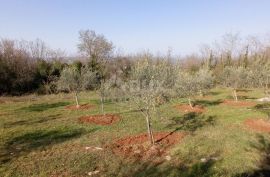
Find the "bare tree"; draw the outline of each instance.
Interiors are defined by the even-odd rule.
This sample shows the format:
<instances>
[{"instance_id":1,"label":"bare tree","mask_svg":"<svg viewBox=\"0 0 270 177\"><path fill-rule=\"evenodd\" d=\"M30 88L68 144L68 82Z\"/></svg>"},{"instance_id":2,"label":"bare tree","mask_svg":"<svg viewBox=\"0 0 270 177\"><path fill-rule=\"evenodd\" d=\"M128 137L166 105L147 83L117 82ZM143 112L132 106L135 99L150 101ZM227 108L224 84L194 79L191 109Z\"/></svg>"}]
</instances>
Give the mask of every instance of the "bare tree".
<instances>
[{"instance_id":1,"label":"bare tree","mask_svg":"<svg viewBox=\"0 0 270 177\"><path fill-rule=\"evenodd\" d=\"M29 47L30 51L29 51L31 58L38 60L39 59L44 59L42 60L48 59L49 55L49 49L46 45L45 42L40 39L35 39L37 40L28 42Z\"/></svg>"},{"instance_id":2,"label":"bare tree","mask_svg":"<svg viewBox=\"0 0 270 177\"><path fill-rule=\"evenodd\" d=\"M106 59L110 56L113 49L113 44L107 40L104 36L100 34L96 34L95 31L89 30L81 30L79 33L79 41L78 48L81 53L88 57L96 62L101 62L101 60L105 60Z\"/></svg>"}]
</instances>

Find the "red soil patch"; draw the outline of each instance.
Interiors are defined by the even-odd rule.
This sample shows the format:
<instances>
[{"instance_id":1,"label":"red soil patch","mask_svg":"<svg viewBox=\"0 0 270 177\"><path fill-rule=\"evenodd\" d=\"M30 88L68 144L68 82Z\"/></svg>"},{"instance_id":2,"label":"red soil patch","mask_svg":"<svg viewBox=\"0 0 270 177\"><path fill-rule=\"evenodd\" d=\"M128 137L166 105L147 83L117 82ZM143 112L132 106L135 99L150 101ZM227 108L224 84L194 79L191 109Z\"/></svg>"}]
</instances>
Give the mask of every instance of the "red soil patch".
<instances>
[{"instance_id":1,"label":"red soil patch","mask_svg":"<svg viewBox=\"0 0 270 177\"><path fill-rule=\"evenodd\" d=\"M270 130L270 122L268 121L266 121L262 119L249 119L247 120L243 123L251 129L259 132L268 132L269 134Z\"/></svg>"},{"instance_id":2,"label":"red soil patch","mask_svg":"<svg viewBox=\"0 0 270 177\"><path fill-rule=\"evenodd\" d=\"M81 110L90 109L94 107L94 105L84 104L83 104L78 107L75 105L70 105L65 107L65 109L72 110Z\"/></svg>"},{"instance_id":3,"label":"red soil patch","mask_svg":"<svg viewBox=\"0 0 270 177\"><path fill-rule=\"evenodd\" d=\"M183 112L187 113L192 112L201 113L205 111L205 109L201 106L197 105L192 108L188 105L176 105L175 108Z\"/></svg>"},{"instance_id":4,"label":"red soil patch","mask_svg":"<svg viewBox=\"0 0 270 177\"><path fill-rule=\"evenodd\" d=\"M254 102L246 101L242 101L228 100L224 100L222 104L231 106L242 107L251 107L256 105L256 103Z\"/></svg>"},{"instance_id":5,"label":"red soil patch","mask_svg":"<svg viewBox=\"0 0 270 177\"><path fill-rule=\"evenodd\" d=\"M121 118L117 115L111 114L106 114L104 115L100 115L84 116L79 118L79 121L83 123L91 123L99 125L110 125L118 121Z\"/></svg>"},{"instance_id":6,"label":"red soil patch","mask_svg":"<svg viewBox=\"0 0 270 177\"><path fill-rule=\"evenodd\" d=\"M120 139L116 141L112 144L112 149L115 154L124 155L122 156L129 157L133 157L141 159L148 159L154 157L160 157L166 154L166 151L171 147L176 144L180 142L186 134L184 133L176 133L160 132L158 133L154 133L155 145L151 146L149 142L148 134L142 134L128 137Z\"/></svg>"}]
</instances>

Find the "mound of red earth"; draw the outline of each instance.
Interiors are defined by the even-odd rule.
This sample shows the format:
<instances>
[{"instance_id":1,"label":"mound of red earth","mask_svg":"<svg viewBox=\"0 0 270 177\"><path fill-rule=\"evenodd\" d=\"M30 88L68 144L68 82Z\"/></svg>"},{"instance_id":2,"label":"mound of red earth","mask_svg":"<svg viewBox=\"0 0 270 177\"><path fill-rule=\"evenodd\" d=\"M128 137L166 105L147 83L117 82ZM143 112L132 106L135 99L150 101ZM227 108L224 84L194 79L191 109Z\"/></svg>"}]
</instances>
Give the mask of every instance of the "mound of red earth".
<instances>
[{"instance_id":1,"label":"mound of red earth","mask_svg":"<svg viewBox=\"0 0 270 177\"><path fill-rule=\"evenodd\" d=\"M154 133L155 145L153 146L150 145L148 134L141 134L133 136L129 136L115 141L112 145L111 147L114 153L117 154L121 155L125 157L132 157L142 159L149 159L153 157L160 157L164 155L166 155L166 151L171 147L176 144L180 142L186 134L185 133L175 132L170 133L166 132L157 132L159 133Z\"/></svg>"},{"instance_id":2,"label":"mound of red earth","mask_svg":"<svg viewBox=\"0 0 270 177\"><path fill-rule=\"evenodd\" d=\"M252 107L256 105L256 104L255 102L247 101L242 101L228 100L224 100L222 104L231 106L240 107Z\"/></svg>"},{"instance_id":3,"label":"mound of red earth","mask_svg":"<svg viewBox=\"0 0 270 177\"><path fill-rule=\"evenodd\" d=\"M83 104L78 107L75 105L70 105L65 107L65 109L72 110L81 110L90 109L94 107L94 105L87 104Z\"/></svg>"},{"instance_id":4,"label":"mound of red earth","mask_svg":"<svg viewBox=\"0 0 270 177\"><path fill-rule=\"evenodd\" d=\"M188 113L192 112L201 113L205 111L205 110L202 106L196 105L191 108L189 105L176 105L175 108L183 112Z\"/></svg>"},{"instance_id":5,"label":"mound of red earth","mask_svg":"<svg viewBox=\"0 0 270 177\"><path fill-rule=\"evenodd\" d=\"M83 116L79 118L79 122L86 123L90 123L100 125L110 125L118 121L119 121L120 117L118 115L112 114L106 114L104 115L95 115L87 116Z\"/></svg>"},{"instance_id":6,"label":"mound of red earth","mask_svg":"<svg viewBox=\"0 0 270 177\"><path fill-rule=\"evenodd\" d=\"M270 130L270 121L268 121L261 119L247 119L244 123L246 126L253 130L260 132L268 132L269 134Z\"/></svg>"}]
</instances>

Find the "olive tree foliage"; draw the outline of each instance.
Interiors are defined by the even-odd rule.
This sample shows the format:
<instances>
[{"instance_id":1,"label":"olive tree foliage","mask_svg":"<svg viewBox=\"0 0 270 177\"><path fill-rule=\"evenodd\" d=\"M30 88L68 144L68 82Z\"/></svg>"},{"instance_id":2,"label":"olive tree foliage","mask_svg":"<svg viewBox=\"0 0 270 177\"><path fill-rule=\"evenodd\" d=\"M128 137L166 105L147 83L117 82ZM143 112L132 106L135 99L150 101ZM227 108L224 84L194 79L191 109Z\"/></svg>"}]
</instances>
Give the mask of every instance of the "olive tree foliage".
<instances>
[{"instance_id":1,"label":"olive tree foliage","mask_svg":"<svg viewBox=\"0 0 270 177\"><path fill-rule=\"evenodd\" d=\"M223 71L222 75L220 79L223 81L223 85L227 87L232 88L232 94L235 101L238 101L237 90L238 89L247 88L251 86L251 80L252 72L246 68L242 67L225 67Z\"/></svg>"},{"instance_id":2,"label":"olive tree foliage","mask_svg":"<svg viewBox=\"0 0 270 177\"><path fill-rule=\"evenodd\" d=\"M200 70L194 73L190 73L181 71L178 73L178 75L175 86L175 89L177 96L182 97L186 97L188 98L188 102L191 108L193 108L193 105L191 99L193 97L196 95L201 94L199 95L203 96L203 94L207 93L207 91L211 89L214 85L213 83L214 79L211 72L207 69L200 69Z\"/></svg>"},{"instance_id":3,"label":"olive tree foliage","mask_svg":"<svg viewBox=\"0 0 270 177\"><path fill-rule=\"evenodd\" d=\"M251 67L252 74L251 79L252 86L256 88L263 88L264 90L265 95L268 97L270 97L269 93L270 77L270 62L263 63L263 64L259 62L255 62L258 64L255 64L252 66Z\"/></svg>"},{"instance_id":4,"label":"olive tree foliage","mask_svg":"<svg viewBox=\"0 0 270 177\"><path fill-rule=\"evenodd\" d=\"M198 93L198 90L195 77L189 73L187 72L180 72L178 76L175 88L176 93L178 97L186 97L188 98L188 102L191 108L193 108L193 106L191 101L191 97L192 97Z\"/></svg>"},{"instance_id":5,"label":"olive tree foliage","mask_svg":"<svg viewBox=\"0 0 270 177\"><path fill-rule=\"evenodd\" d=\"M76 106L79 107L80 107L78 98L78 94L79 92L82 88L82 77L80 71L74 67L67 67L65 68L64 68L59 79L57 83L58 89L58 90L63 91L73 92L75 96Z\"/></svg>"},{"instance_id":6,"label":"olive tree foliage","mask_svg":"<svg viewBox=\"0 0 270 177\"><path fill-rule=\"evenodd\" d=\"M130 78L122 87L123 93L129 96L129 100L135 105L137 109L139 109L145 118L148 132L149 140L153 145L155 141L153 136L151 120L155 114L157 106L163 103L168 99L168 92L172 88L167 82L171 79L167 77L173 76L168 73L173 70L173 66L166 63L166 61L162 60L158 62L153 60L151 55L145 54L138 59L134 64L131 70ZM166 94L167 98L165 99Z\"/></svg>"},{"instance_id":7,"label":"olive tree foliage","mask_svg":"<svg viewBox=\"0 0 270 177\"><path fill-rule=\"evenodd\" d=\"M197 82L197 84L196 82L199 92L199 94L202 96L207 93L210 89L214 87L214 77L211 71L207 69L200 69L195 75Z\"/></svg>"},{"instance_id":8,"label":"olive tree foliage","mask_svg":"<svg viewBox=\"0 0 270 177\"><path fill-rule=\"evenodd\" d=\"M82 84L81 85L82 89L87 90L92 90L96 88L99 83L98 84L97 72L95 71L93 71L87 67L85 67L81 69L81 76L82 82L81 80Z\"/></svg>"},{"instance_id":9,"label":"olive tree foliage","mask_svg":"<svg viewBox=\"0 0 270 177\"><path fill-rule=\"evenodd\" d=\"M81 90L89 90L95 88L98 83L97 79L97 75L96 72L91 71L88 67L83 67L79 68L75 65L64 68L63 71L62 71L59 79L57 82L57 86L59 91L63 91L74 92L75 97L76 105L78 108L80 106L78 98L78 95Z\"/></svg>"}]
</instances>

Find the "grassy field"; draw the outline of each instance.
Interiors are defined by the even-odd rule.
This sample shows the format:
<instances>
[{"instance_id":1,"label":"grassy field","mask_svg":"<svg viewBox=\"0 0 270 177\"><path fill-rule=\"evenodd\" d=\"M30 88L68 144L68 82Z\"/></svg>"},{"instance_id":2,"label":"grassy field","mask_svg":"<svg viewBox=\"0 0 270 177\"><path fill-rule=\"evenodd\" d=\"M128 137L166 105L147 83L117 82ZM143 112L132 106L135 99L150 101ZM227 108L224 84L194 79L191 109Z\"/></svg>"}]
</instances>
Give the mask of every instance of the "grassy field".
<instances>
[{"instance_id":1,"label":"grassy field","mask_svg":"<svg viewBox=\"0 0 270 177\"><path fill-rule=\"evenodd\" d=\"M253 173L257 174L267 167L270 161L268 155L270 151L270 137L268 133L260 133L249 129L242 123L248 118L260 118L267 119L267 115L253 108L229 106L219 103L226 99L230 99L230 89L213 89L208 96L195 99L197 103L206 107L207 111L201 114L185 114L174 108L177 104L187 102L183 99L174 100L161 106L159 110L160 115L153 118L153 128L154 132L163 131L169 132L175 130L189 133L181 142L169 150L171 160L157 164L149 160L135 160L131 158L125 158L115 154L108 148L101 151L87 151L84 147L104 147L115 139L146 132L145 120L143 116L125 104L106 102L104 110L108 113L118 113L121 117L120 121L109 126L103 126L78 123L78 117L85 115L100 114L98 96L92 92L85 92L80 94L81 102L97 105L92 109L86 110L65 110L65 106L74 104L72 94L64 94L41 96L31 95L19 97L0 97L0 176L40 177L47 176L88 176L89 172L97 170L101 171L94 176L182 176L186 177L209 176L246 176ZM259 90L247 90L239 93L245 99L263 98L263 92Z\"/></svg>"}]
</instances>

